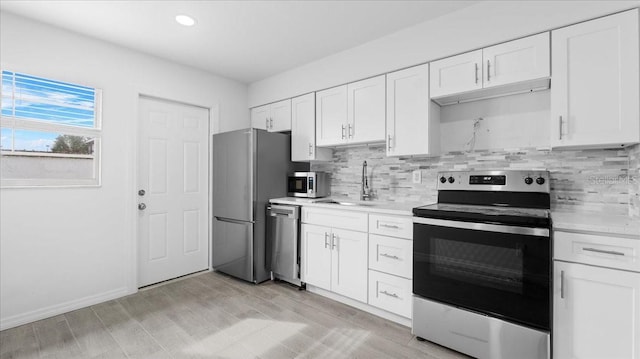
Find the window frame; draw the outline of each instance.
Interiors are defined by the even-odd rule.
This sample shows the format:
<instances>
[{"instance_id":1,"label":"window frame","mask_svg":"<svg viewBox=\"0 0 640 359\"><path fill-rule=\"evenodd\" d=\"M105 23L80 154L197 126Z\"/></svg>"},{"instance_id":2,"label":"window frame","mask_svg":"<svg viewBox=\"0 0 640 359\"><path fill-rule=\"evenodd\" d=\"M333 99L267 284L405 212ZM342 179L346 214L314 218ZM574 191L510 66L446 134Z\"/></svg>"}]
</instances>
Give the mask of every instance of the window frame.
<instances>
[{"instance_id":1,"label":"window frame","mask_svg":"<svg viewBox=\"0 0 640 359\"><path fill-rule=\"evenodd\" d=\"M11 129L14 136L16 130L39 131L53 133L61 135L73 135L93 138L94 142L92 155L49 153L43 153L33 154L29 152L17 151L12 147L11 151L0 151L0 159L5 156L34 156L58 158L93 158L93 178L81 178L67 179L45 178L5 179L0 176L0 188L22 188L45 187L101 187L102 125L102 93L101 89L70 82L24 73L25 75L39 78L46 81L63 82L68 84L91 88L94 92L94 127L77 126L64 124L58 124L52 121L48 121L10 116L0 115L0 127ZM0 73L6 71L16 74L23 74L19 72L4 69L0 69Z\"/></svg>"}]
</instances>

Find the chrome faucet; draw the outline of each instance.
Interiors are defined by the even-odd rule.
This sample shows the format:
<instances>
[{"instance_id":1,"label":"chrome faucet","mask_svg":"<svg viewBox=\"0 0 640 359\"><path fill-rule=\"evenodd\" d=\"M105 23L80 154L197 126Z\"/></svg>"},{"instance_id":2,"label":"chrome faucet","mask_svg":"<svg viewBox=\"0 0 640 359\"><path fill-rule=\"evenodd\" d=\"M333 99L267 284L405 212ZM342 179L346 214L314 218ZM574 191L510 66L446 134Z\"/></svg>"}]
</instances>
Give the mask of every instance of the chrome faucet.
<instances>
[{"instance_id":1,"label":"chrome faucet","mask_svg":"<svg viewBox=\"0 0 640 359\"><path fill-rule=\"evenodd\" d=\"M361 186L362 186L360 199L364 201L364 200L371 199L371 194L370 189L368 185L367 172L367 162L365 161L363 162L362 173L362 177Z\"/></svg>"}]
</instances>

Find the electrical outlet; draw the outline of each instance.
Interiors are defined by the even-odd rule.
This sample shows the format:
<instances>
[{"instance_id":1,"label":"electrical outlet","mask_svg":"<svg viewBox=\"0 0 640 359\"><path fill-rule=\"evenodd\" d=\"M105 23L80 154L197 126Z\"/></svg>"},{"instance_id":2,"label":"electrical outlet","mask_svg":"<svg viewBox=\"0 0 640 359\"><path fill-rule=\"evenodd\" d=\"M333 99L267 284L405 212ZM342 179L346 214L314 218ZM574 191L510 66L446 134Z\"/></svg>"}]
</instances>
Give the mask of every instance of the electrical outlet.
<instances>
[{"instance_id":1,"label":"electrical outlet","mask_svg":"<svg viewBox=\"0 0 640 359\"><path fill-rule=\"evenodd\" d=\"M412 172L412 179L413 183L418 184L420 184L422 179L421 172L420 170L416 170Z\"/></svg>"}]
</instances>

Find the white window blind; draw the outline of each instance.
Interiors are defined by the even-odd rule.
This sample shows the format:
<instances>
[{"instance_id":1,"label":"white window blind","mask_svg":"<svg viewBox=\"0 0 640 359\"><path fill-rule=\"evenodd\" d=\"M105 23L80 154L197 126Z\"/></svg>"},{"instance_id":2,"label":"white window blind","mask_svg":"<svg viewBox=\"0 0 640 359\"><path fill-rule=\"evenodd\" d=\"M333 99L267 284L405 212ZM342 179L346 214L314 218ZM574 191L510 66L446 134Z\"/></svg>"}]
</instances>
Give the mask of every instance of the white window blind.
<instances>
[{"instance_id":1,"label":"white window blind","mask_svg":"<svg viewBox=\"0 0 640 359\"><path fill-rule=\"evenodd\" d=\"M2 78L0 130L0 180L3 187L28 186L50 186L98 185L100 180L101 100L101 90L90 87L3 70Z\"/></svg>"}]
</instances>

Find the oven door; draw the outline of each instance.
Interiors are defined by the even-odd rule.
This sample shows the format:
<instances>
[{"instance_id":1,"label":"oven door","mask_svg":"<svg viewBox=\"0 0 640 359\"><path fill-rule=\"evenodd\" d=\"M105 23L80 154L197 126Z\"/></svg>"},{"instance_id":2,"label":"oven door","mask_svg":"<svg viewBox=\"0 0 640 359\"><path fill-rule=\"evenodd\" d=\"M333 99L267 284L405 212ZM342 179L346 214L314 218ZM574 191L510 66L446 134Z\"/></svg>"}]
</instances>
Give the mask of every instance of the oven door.
<instances>
[{"instance_id":1,"label":"oven door","mask_svg":"<svg viewBox=\"0 0 640 359\"><path fill-rule=\"evenodd\" d=\"M550 291L551 245L548 228L536 228L414 217L413 293L419 296L490 315L509 321L547 330L550 328Z\"/></svg>"}]
</instances>

